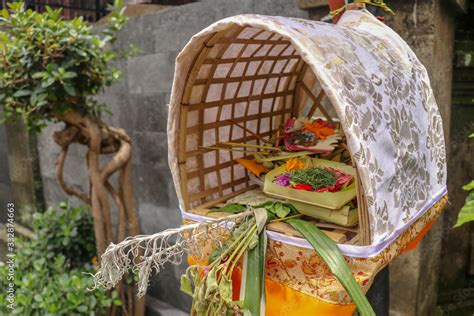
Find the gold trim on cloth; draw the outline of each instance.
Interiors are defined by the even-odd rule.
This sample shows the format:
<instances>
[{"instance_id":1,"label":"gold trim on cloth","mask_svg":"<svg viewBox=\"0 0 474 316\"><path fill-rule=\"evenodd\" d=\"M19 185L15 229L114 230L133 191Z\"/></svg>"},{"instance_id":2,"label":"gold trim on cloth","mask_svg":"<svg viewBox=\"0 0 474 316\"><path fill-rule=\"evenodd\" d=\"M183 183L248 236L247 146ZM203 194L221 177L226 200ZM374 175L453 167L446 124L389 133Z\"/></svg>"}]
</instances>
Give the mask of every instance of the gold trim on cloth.
<instances>
[{"instance_id":1,"label":"gold trim on cloth","mask_svg":"<svg viewBox=\"0 0 474 316\"><path fill-rule=\"evenodd\" d=\"M288 245L277 241L269 240L267 251L266 276L287 286L330 303L339 304L348 304L352 302L344 289L323 260L312 250ZM446 194L421 217L382 252L374 257L364 258L345 257L356 279L366 292L369 289L375 275L384 267L405 250L408 245L422 232L425 227L437 219L447 202Z\"/></svg>"}]
</instances>

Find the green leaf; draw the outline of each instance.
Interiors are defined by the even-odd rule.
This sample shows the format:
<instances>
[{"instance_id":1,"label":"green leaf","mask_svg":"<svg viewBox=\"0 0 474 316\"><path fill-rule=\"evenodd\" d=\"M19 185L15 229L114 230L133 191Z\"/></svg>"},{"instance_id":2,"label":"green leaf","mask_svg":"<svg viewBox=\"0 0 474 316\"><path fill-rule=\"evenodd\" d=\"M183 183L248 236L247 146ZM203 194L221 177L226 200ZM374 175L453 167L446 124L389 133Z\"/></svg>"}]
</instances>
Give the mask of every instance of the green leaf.
<instances>
[{"instance_id":1,"label":"green leaf","mask_svg":"<svg viewBox=\"0 0 474 316\"><path fill-rule=\"evenodd\" d=\"M464 206L461 209L458 215L458 218L456 224L452 227L454 228L458 227L468 222L474 221L474 180L470 180L472 181L461 188L463 188L463 190L470 191L470 192L466 198Z\"/></svg>"},{"instance_id":2,"label":"green leaf","mask_svg":"<svg viewBox=\"0 0 474 316\"><path fill-rule=\"evenodd\" d=\"M3 8L0 12L0 13L3 17L7 18L9 17L9 13L8 10L4 9Z\"/></svg>"},{"instance_id":3,"label":"green leaf","mask_svg":"<svg viewBox=\"0 0 474 316\"><path fill-rule=\"evenodd\" d=\"M374 311L356 280L352 274L350 269L336 243L314 225L306 221L297 219L291 219L286 221L297 230L310 242L314 249L326 263L330 269L346 290L356 305L361 316L372 315L376 315Z\"/></svg>"},{"instance_id":4,"label":"green leaf","mask_svg":"<svg viewBox=\"0 0 474 316\"><path fill-rule=\"evenodd\" d=\"M74 78L77 77L77 73L75 72L66 72L63 74L63 78L68 79Z\"/></svg>"},{"instance_id":5,"label":"green leaf","mask_svg":"<svg viewBox=\"0 0 474 316\"><path fill-rule=\"evenodd\" d=\"M265 226L268 221L268 211L264 208L254 208L253 210L257 227L257 232L258 234L263 230Z\"/></svg>"},{"instance_id":6,"label":"green leaf","mask_svg":"<svg viewBox=\"0 0 474 316\"><path fill-rule=\"evenodd\" d=\"M20 90L16 92L13 95L13 97L17 97L17 98L31 95L32 91L30 90Z\"/></svg>"},{"instance_id":7,"label":"green leaf","mask_svg":"<svg viewBox=\"0 0 474 316\"><path fill-rule=\"evenodd\" d=\"M87 306L81 305L77 307L77 310L82 313L84 313L88 311L88 310Z\"/></svg>"},{"instance_id":8,"label":"green leaf","mask_svg":"<svg viewBox=\"0 0 474 316\"><path fill-rule=\"evenodd\" d=\"M193 295L191 284L191 280L189 278L186 274L182 274L184 275L181 275L181 285L180 290L185 293L191 296Z\"/></svg>"},{"instance_id":9,"label":"green leaf","mask_svg":"<svg viewBox=\"0 0 474 316\"><path fill-rule=\"evenodd\" d=\"M228 204L220 208L216 208L212 209L209 213L216 212L222 212L234 214L244 212L242 211L246 210L246 206L241 204L233 203L232 204Z\"/></svg>"},{"instance_id":10,"label":"green leaf","mask_svg":"<svg viewBox=\"0 0 474 316\"><path fill-rule=\"evenodd\" d=\"M468 222L474 221L474 200L470 200L465 203L465 204L461 209L458 215L458 218L456 223L453 227L455 228L460 226Z\"/></svg>"},{"instance_id":11,"label":"green leaf","mask_svg":"<svg viewBox=\"0 0 474 316\"><path fill-rule=\"evenodd\" d=\"M46 72L37 72L33 74L32 77L34 79L38 79L43 78L48 75L47 74Z\"/></svg>"},{"instance_id":12,"label":"green leaf","mask_svg":"<svg viewBox=\"0 0 474 316\"><path fill-rule=\"evenodd\" d=\"M256 316L260 316L262 297L265 293L264 288L264 276L265 254L265 229L259 235L259 241L256 247L247 251L247 260L245 276L244 316L247 309L249 315Z\"/></svg>"},{"instance_id":13,"label":"green leaf","mask_svg":"<svg viewBox=\"0 0 474 316\"><path fill-rule=\"evenodd\" d=\"M217 280L216 276L217 266L212 269L209 272L206 279L206 289L205 296L206 298L214 291L218 288Z\"/></svg>"},{"instance_id":14,"label":"green leaf","mask_svg":"<svg viewBox=\"0 0 474 316\"><path fill-rule=\"evenodd\" d=\"M277 206L276 204L276 208L275 212L276 214L279 218L283 218L287 216L291 211L291 209L284 205L280 202L278 202Z\"/></svg>"},{"instance_id":15,"label":"green leaf","mask_svg":"<svg viewBox=\"0 0 474 316\"><path fill-rule=\"evenodd\" d=\"M42 88L46 88L50 86L55 83L55 78L51 77L48 78L44 81L42 82L41 86Z\"/></svg>"},{"instance_id":16,"label":"green leaf","mask_svg":"<svg viewBox=\"0 0 474 316\"><path fill-rule=\"evenodd\" d=\"M84 51L80 50L76 50L76 52L79 56L84 57L88 57L87 53Z\"/></svg>"},{"instance_id":17,"label":"green leaf","mask_svg":"<svg viewBox=\"0 0 474 316\"><path fill-rule=\"evenodd\" d=\"M228 279L226 275L224 274L223 273L222 278L219 284L219 292L222 299L228 304L230 304L232 301L232 281Z\"/></svg>"},{"instance_id":18,"label":"green leaf","mask_svg":"<svg viewBox=\"0 0 474 316\"><path fill-rule=\"evenodd\" d=\"M256 206L253 207L256 208L265 208L269 213L273 214L279 218L283 218L293 213L298 213L296 209L292 204L275 201L268 201L266 202Z\"/></svg>"},{"instance_id":19,"label":"green leaf","mask_svg":"<svg viewBox=\"0 0 474 316\"><path fill-rule=\"evenodd\" d=\"M30 101L31 105L34 105L32 106L36 105L38 97L36 93L34 92L33 92L30 97Z\"/></svg>"},{"instance_id":20,"label":"green leaf","mask_svg":"<svg viewBox=\"0 0 474 316\"><path fill-rule=\"evenodd\" d=\"M66 84L63 86L65 91L71 96L75 96L76 95L76 91L73 86Z\"/></svg>"},{"instance_id":21,"label":"green leaf","mask_svg":"<svg viewBox=\"0 0 474 316\"><path fill-rule=\"evenodd\" d=\"M470 180L472 181L462 187L464 189L462 190L469 191L474 190L474 180Z\"/></svg>"}]
</instances>

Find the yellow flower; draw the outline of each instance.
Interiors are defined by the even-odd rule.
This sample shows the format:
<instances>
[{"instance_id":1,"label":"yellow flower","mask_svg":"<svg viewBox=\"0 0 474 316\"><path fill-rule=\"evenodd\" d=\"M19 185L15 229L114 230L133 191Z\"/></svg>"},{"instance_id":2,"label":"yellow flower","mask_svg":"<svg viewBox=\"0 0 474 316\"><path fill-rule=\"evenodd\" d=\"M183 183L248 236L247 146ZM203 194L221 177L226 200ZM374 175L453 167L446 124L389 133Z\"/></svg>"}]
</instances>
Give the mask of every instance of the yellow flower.
<instances>
[{"instance_id":1,"label":"yellow flower","mask_svg":"<svg viewBox=\"0 0 474 316\"><path fill-rule=\"evenodd\" d=\"M306 165L304 162L297 158L291 158L286 161L286 170L289 171L295 170L304 169Z\"/></svg>"}]
</instances>

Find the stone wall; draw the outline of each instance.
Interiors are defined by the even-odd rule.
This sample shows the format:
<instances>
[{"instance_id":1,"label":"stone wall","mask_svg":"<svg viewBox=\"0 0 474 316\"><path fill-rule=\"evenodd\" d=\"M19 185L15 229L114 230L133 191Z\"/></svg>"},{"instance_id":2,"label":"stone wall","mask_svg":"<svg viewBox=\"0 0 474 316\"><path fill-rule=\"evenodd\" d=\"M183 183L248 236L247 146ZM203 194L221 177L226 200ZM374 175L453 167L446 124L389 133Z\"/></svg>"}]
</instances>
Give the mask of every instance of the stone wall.
<instances>
[{"instance_id":1,"label":"stone wall","mask_svg":"<svg viewBox=\"0 0 474 316\"><path fill-rule=\"evenodd\" d=\"M105 92L99 99L110 106L114 115L105 117L106 121L115 126L124 128L132 138L133 150L133 186L143 233L149 234L180 225L181 219L167 160L167 138L166 133L167 109L174 72L174 61L178 53L192 36L213 22L236 14L251 13L300 17L307 18L305 11L298 10L295 1L283 0L207 0L202 2L176 7L163 8L158 12L151 6L146 15L131 17L116 43L117 49L127 48L133 42L140 50L140 54L128 60L121 60L116 64L123 72L123 79ZM45 198L47 205L53 205L66 198L56 183L54 176L54 162L58 153L58 148L51 138L52 132L60 126L50 125L39 138L38 143ZM183 271L184 266L164 269L153 281L149 293L184 310L188 310L190 299L179 291L178 277ZM84 186L87 182L83 148L73 147L66 163L65 181L84 190Z\"/></svg>"},{"instance_id":2,"label":"stone wall","mask_svg":"<svg viewBox=\"0 0 474 316\"><path fill-rule=\"evenodd\" d=\"M456 220L458 212L464 203L467 195L467 191L461 190L461 186L474 179L474 140L468 137L474 130L474 5L471 1L471 8L468 14L461 15L457 20L455 44L455 53L453 75L453 96L451 122L451 138L450 145L451 155L448 166L449 184L452 189L450 193L451 204L445 213L445 225L446 229L444 233L439 282L440 286L439 296L439 303L449 303L449 308L465 305L469 300L471 308L474 304L474 294L472 290L474 283L472 279L474 272L474 252L473 223L466 224L458 228L452 228ZM463 293L471 293L468 298ZM471 279L466 278L469 273Z\"/></svg>"}]
</instances>

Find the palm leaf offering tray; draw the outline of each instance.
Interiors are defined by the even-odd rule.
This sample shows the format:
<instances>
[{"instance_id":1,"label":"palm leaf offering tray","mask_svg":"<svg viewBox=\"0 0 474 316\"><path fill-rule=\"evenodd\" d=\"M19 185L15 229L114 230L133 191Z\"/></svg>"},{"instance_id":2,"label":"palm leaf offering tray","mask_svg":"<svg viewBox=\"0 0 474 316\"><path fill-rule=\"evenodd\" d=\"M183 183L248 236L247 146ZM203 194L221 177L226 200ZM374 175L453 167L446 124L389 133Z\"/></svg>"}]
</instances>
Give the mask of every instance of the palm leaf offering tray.
<instances>
[{"instance_id":1,"label":"palm leaf offering tray","mask_svg":"<svg viewBox=\"0 0 474 316\"><path fill-rule=\"evenodd\" d=\"M354 168L345 164L323 159L314 158L312 159L302 159L288 160L286 164L271 170L265 177L264 193L294 201L322 207L333 210L338 210L356 197L355 179L356 173Z\"/></svg>"}]
</instances>

